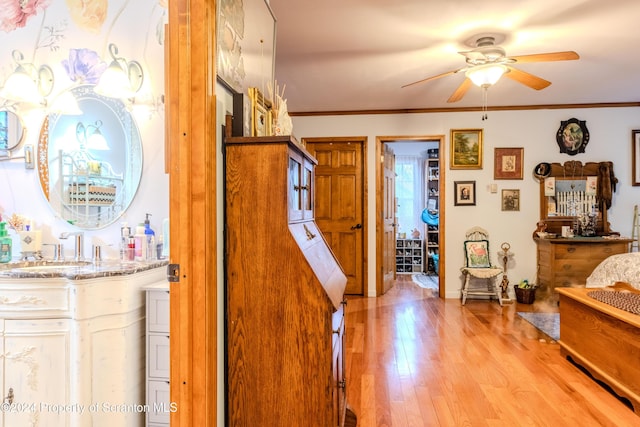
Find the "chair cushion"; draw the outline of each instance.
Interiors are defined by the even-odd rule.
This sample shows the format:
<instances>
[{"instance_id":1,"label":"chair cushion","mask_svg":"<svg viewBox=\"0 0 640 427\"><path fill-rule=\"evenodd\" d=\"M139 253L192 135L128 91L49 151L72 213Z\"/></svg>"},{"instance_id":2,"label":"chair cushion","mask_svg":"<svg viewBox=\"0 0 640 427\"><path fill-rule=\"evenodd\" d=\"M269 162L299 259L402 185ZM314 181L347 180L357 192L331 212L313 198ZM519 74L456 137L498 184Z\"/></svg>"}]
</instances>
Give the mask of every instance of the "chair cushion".
<instances>
[{"instance_id":1,"label":"chair cushion","mask_svg":"<svg viewBox=\"0 0 640 427\"><path fill-rule=\"evenodd\" d=\"M491 278L503 273L503 269L499 268L492 267L488 268L471 268L464 267L460 270L464 274L468 274L473 277L480 278Z\"/></svg>"},{"instance_id":2,"label":"chair cushion","mask_svg":"<svg viewBox=\"0 0 640 427\"><path fill-rule=\"evenodd\" d=\"M489 246L489 240L466 240L464 243L465 259L466 267L473 268L491 268Z\"/></svg>"}]
</instances>

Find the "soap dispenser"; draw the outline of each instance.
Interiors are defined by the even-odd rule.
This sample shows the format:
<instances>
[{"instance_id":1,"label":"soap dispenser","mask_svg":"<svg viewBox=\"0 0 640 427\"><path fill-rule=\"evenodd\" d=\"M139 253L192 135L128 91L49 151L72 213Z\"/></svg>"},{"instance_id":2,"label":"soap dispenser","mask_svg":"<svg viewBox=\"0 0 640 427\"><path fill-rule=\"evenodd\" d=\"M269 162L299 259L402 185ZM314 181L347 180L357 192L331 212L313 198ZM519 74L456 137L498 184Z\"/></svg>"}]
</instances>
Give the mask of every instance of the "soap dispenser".
<instances>
[{"instance_id":1,"label":"soap dispenser","mask_svg":"<svg viewBox=\"0 0 640 427\"><path fill-rule=\"evenodd\" d=\"M9 263L12 259L12 239L8 235L6 228L6 222L0 222L0 263Z\"/></svg>"}]
</instances>

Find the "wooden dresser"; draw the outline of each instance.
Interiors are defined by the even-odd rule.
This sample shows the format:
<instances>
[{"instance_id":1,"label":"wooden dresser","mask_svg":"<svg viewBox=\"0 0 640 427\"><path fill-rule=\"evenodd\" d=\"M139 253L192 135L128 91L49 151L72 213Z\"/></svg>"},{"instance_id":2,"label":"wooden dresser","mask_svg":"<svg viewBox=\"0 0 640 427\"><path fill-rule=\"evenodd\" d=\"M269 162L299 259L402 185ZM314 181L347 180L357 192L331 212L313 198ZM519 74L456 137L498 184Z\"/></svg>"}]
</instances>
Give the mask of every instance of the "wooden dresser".
<instances>
[{"instance_id":1,"label":"wooden dresser","mask_svg":"<svg viewBox=\"0 0 640 427\"><path fill-rule=\"evenodd\" d=\"M560 287L569 287L584 286L587 278L598 264L609 256L628 252L630 239L607 239L600 237L575 237L571 238L535 239L537 246L537 280L539 296L558 301L558 297L555 288Z\"/></svg>"},{"instance_id":2,"label":"wooden dresser","mask_svg":"<svg viewBox=\"0 0 640 427\"><path fill-rule=\"evenodd\" d=\"M252 427L261 425L286 426L332 426L355 425L355 415L347 409L344 352L344 295L347 279L314 221L313 190L315 159L291 137L232 137L225 140L225 187L226 329L227 425Z\"/></svg>"}]
</instances>

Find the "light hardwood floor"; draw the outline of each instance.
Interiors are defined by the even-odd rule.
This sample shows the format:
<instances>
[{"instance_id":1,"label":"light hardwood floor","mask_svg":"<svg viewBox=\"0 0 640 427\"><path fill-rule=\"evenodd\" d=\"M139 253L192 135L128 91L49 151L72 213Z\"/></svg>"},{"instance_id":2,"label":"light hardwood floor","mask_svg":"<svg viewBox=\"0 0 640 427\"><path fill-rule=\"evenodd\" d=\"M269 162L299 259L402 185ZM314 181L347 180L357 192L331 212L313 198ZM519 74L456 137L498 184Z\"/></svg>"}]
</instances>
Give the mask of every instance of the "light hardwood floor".
<instances>
[{"instance_id":1,"label":"light hardwood floor","mask_svg":"<svg viewBox=\"0 0 640 427\"><path fill-rule=\"evenodd\" d=\"M348 402L358 417L358 427L451 426L617 426L640 426L640 418L615 397L560 355L559 345L516 314L517 311L554 311L554 306L518 304L514 303L500 307L496 301L467 300L465 307L456 299L441 299L411 282L410 276L400 276L394 287L386 294L377 298L349 296L346 311L346 353Z\"/></svg>"}]
</instances>

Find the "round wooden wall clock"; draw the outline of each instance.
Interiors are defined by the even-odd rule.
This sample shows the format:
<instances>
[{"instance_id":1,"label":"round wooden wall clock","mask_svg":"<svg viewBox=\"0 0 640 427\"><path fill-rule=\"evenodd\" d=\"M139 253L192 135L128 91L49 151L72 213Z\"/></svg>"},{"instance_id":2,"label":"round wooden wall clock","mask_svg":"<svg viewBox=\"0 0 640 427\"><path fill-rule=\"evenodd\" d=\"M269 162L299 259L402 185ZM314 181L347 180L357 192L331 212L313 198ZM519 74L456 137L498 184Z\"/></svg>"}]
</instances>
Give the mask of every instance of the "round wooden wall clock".
<instances>
[{"instance_id":1,"label":"round wooden wall clock","mask_svg":"<svg viewBox=\"0 0 640 427\"><path fill-rule=\"evenodd\" d=\"M561 153L566 153L570 155L575 155L579 153L584 153L589 140L589 133L586 125L586 121L582 121L575 118L572 118L566 121L562 121L556 135L556 139Z\"/></svg>"}]
</instances>

